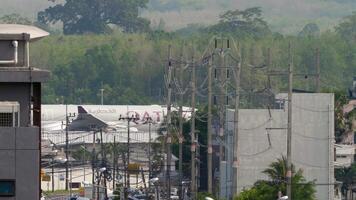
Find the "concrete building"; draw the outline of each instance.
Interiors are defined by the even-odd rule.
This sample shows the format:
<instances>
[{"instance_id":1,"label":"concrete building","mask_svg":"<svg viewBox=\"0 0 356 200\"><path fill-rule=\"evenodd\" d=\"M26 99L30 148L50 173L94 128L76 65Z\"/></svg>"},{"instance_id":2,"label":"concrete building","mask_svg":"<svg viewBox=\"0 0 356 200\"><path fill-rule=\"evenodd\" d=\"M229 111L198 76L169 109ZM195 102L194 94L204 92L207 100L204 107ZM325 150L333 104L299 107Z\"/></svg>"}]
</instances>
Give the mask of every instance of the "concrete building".
<instances>
[{"instance_id":1,"label":"concrete building","mask_svg":"<svg viewBox=\"0 0 356 200\"><path fill-rule=\"evenodd\" d=\"M335 162L335 168L337 168L350 167L353 162L354 162L355 150L355 146L353 145L335 144L336 155Z\"/></svg>"},{"instance_id":2,"label":"concrete building","mask_svg":"<svg viewBox=\"0 0 356 200\"><path fill-rule=\"evenodd\" d=\"M334 197L334 94L309 94L293 93L292 134L292 162L298 169L303 169L303 174L307 181L315 181L316 185L316 196L318 200L332 200ZM252 187L257 180L268 180L268 177L261 172L283 155L286 156L287 146L287 106L282 104L281 109L243 109L239 110L239 129L238 158L239 158L237 191L240 192L245 189ZM232 158L234 127L234 110L228 110L227 113L226 152L227 160L221 163L221 176L220 193L222 197L228 198L232 198ZM286 102L286 95L283 95L279 98Z\"/></svg>"},{"instance_id":3,"label":"concrete building","mask_svg":"<svg viewBox=\"0 0 356 200\"><path fill-rule=\"evenodd\" d=\"M50 72L31 67L29 63L29 43L48 35L48 33L37 28L29 26L17 25L0 25L0 161L0 200L27 200L31 199L35 200L40 198L40 150L41 102L41 82L47 81Z\"/></svg>"}]
</instances>

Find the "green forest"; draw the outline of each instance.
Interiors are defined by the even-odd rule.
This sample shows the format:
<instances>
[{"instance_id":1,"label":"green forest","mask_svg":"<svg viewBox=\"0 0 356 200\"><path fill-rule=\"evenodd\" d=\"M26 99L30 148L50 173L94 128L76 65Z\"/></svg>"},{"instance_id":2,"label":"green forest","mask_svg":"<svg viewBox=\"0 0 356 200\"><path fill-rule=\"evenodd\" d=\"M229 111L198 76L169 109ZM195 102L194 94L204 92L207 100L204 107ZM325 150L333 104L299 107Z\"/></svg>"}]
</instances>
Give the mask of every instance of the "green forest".
<instances>
[{"instance_id":1,"label":"green forest","mask_svg":"<svg viewBox=\"0 0 356 200\"><path fill-rule=\"evenodd\" d=\"M233 38L238 43L242 53L242 89L248 93L265 87L266 79L263 74L249 70L250 65L262 65L266 63L268 49L270 49L273 69L288 69L288 43L293 45L294 69L299 74L315 74L315 51L319 48L321 59L321 82L323 91L346 91L356 73L354 65L356 57L356 50L355 46L356 38L356 13L346 16L333 29L322 31L316 23L307 23L299 33L292 35L284 35L273 30L265 18L262 9L258 7L253 7L242 10L237 9L224 12L216 19L216 23L208 26L192 25L170 32L164 30L164 21L160 27L152 28L149 21L139 15L139 10L147 8L153 3L148 1L131 1L127 2L111 0L111 4L99 5L97 1L91 0L92 6L83 7L83 1L69 1L65 4L54 6L39 12L35 23L20 15L7 15L0 18L3 23L11 23L34 24L52 32L51 36L33 44L31 48L31 62L33 66L49 69L52 73L51 79L44 87L44 103L57 103L98 104L100 100L100 88L104 89L104 104L145 104L160 103L164 102L165 85L164 78L167 67L168 48L170 44L173 49L172 58L190 60L194 48L194 56L197 61L209 46L209 42L215 37L228 36ZM295 78L295 88L309 90L314 90L314 83L312 77ZM272 80L274 91L279 92L285 90L288 82L284 78ZM63 32L59 32L51 28L51 24L63 23ZM76 16L82 16L79 20L69 20ZM115 11L126 6L127 10ZM83 9L75 9L78 5ZM205 73L197 73L203 77Z\"/></svg>"}]
</instances>

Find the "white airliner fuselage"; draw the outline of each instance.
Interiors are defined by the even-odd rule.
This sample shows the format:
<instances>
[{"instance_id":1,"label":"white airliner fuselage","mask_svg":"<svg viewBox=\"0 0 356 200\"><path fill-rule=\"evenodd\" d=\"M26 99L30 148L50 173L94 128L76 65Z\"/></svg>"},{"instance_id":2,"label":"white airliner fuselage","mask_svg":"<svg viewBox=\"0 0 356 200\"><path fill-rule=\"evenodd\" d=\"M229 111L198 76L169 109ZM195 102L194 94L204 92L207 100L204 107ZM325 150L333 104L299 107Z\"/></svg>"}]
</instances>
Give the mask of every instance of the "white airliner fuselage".
<instances>
[{"instance_id":1,"label":"white airliner fuselage","mask_svg":"<svg viewBox=\"0 0 356 200\"><path fill-rule=\"evenodd\" d=\"M99 121L104 122L109 126L113 126L125 128L128 121L121 119L127 117L132 117L136 118L134 121L134 125L138 126L146 123L148 118L150 118L152 123L157 127L161 124L165 116L166 108L158 105L42 105L42 126L43 130L47 131L64 130L65 126L66 116L75 116L70 119L75 120L81 114L78 110L80 106L86 115L90 115L94 118L98 119ZM186 118L190 116L189 112L184 112L184 117ZM187 111L189 108L184 107L184 110Z\"/></svg>"}]
</instances>

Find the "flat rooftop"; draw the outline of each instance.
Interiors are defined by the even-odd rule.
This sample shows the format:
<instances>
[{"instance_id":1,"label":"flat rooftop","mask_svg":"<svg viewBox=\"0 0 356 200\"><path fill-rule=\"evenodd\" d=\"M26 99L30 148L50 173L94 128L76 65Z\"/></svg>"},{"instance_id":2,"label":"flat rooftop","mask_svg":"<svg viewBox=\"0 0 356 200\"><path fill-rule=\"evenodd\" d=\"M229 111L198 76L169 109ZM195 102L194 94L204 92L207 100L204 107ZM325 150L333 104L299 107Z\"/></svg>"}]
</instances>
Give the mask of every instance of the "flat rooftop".
<instances>
[{"instance_id":1,"label":"flat rooftop","mask_svg":"<svg viewBox=\"0 0 356 200\"><path fill-rule=\"evenodd\" d=\"M43 30L33 26L24 25L12 24L0 24L0 40L2 37L1 35L14 35L25 34L29 34L30 36L29 40L32 41L34 41L40 39L49 35L49 33ZM9 37L6 37L6 39L9 39Z\"/></svg>"},{"instance_id":2,"label":"flat rooftop","mask_svg":"<svg viewBox=\"0 0 356 200\"><path fill-rule=\"evenodd\" d=\"M13 83L20 82L24 83L31 82L47 82L50 76L50 72L47 70L40 69L31 67L30 68L26 67L0 67L0 82L4 82Z\"/></svg>"}]
</instances>

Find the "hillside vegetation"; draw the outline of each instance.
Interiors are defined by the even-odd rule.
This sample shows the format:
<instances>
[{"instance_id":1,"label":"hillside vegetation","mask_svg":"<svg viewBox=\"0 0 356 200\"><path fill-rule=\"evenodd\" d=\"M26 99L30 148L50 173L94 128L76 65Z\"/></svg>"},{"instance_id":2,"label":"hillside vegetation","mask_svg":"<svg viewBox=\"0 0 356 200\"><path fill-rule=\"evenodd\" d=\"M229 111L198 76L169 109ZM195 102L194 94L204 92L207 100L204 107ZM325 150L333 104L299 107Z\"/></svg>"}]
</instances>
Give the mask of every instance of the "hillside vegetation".
<instances>
[{"instance_id":1,"label":"hillside vegetation","mask_svg":"<svg viewBox=\"0 0 356 200\"><path fill-rule=\"evenodd\" d=\"M49 37L34 44L31 51L31 59L34 66L44 67L52 71L52 79L44 86L44 103L85 103L94 104L99 103L99 90L104 87L104 98L106 104L140 104L163 103L166 85L164 79L168 62L168 46L172 45L176 65L185 61L192 61L192 54L198 66L198 84L204 83L206 76L206 68L200 65L203 52L211 47L209 43L215 36L231 36L239 43L242 53L242 106L249 107L254 98L260 101L259 97L252 97L258 91L263 91L266 87L267 79L263 72L255 71L250 69L250 65L259 66L266 64L268 51L270 48L273 69L286 69L288 65L288 44L291 43L293 47L294 67L297 74L315 74L315 51L319 47L321 56L321 81L323 91L345 90L356 73L355 62L356 14L350 15L337 24L335 31L324 30L316 23L309 23L291 36L287 36L275 31L269 22L263 7L253 7L245 9L233 9L220 14L211 25L191 25L180 30L167 32L165 28L168 19L161 20L157 27L153 28L146 27L146 21L137 14L145 6L138 1L128 1L123 3L132 9L121 10L123 5L112 0L110 5L102 5L100 12L86 12L84 2L74 2L41 12L39 20L40 25L52 31L48 26L51 22L62 23L68 31L53 34ZM163 12L160 10L202 11L215 5L222 8L237 3L242 6L249 6L253 2L227 0L219 2L212 0L203 0L197 1L151 0L147 5L148 12ZM316 0L308 1L300 0L297 9L313 8L317 10L327 5L343 6L349 5L352 10L353 1L326 1L320 2ZM295 77L295 89L314 90L315 82L312 76ZM274 77L272 81L273 93L285 91L287 84L286 78ZM29 23L26 19L18 15L12 15L0 18L5 23ZM189 67L184 76L185 87L189 87L190 74ZM279 0L270 0L269 3L278 3L281 9L285 8L284 3ZM101 5L100 1L90 0L91 5ZM112 18L111 12L118 10L119 14ZM327 15L327 17L337 17L337 12L332 13L336 16ZM307 9L304 15L311 16ZM74 20L69 20L74 17L83 16ZM317 6L308 8L307 4ZM70 8L74 12L69 12L66 8ZM206 86L198 85L201 89ZM75 7L82 8L76 11ZM277 19L285 19L284 16ZM131 27L134 22L135 28ZM88 9L93 9L87 5Z\"/></svg>"},{"instance_id":2,"label":"hillside vegetation","mask_svg":"<svg viewBox=\"0 0 356 200\"><path fill-rule=\"evenodd\" d=\"M168 48L169 43L174 47L173 56L178 59L180 55L183 43L188 44L195 44L197 58L207 48L208 41L212 38L212 34L203 34L199 37L174 37L158 32L154 33L128 34L117 32L107 35L51 36L33 45L31 57L33 65L46 67L52 71L51 81L45 85L44 98L44 103L60 103L63 95L69 103L88 103L92 104L99 103L99 90L102 86L105 90L105 104L133 104L162 103L165 87L163 78L167 64ZM242 87L244 91L249 92L263 89L266 85L266 77L261 73L254 72L249 69L248 64L260 65L266 62L267 48L271 48L273 65L273 69L287 69L287 53L288 43L292 41L294 54L295 69L297 73L315 73L315 49L320 47L321 57L321 77L323 91L345 90L349 85L356 70L354 66L356 49L340 36L334 33L326 32L315 38L303 37L288 37L270 36L258 39L246 39L240 40L243 50L244 60L242 78ZM314 90L314 79L301 77L295 79L296 88ZM287 86L286 78L275 78L271 81L276 92L285 90ZM191 51L190 45L186 45L184 54L186 60L190 59ZM189 83L189 70L186 79Z\"/></svg>"},{"instance_id":3,"label":"hillside vegetation","mask_svg":"<svg viewBox=\"0 0 356 200\"><path fill-rule=\"evenodd\" d=\"M350 0L262 0L172 0L150 0L147 9L140 10L142 15L150 20L153 27L157 27L163 19L166 30L176 30L185 27L190 24L197 24L210 25L216 23L219 15L227 10L244 9L257 6L262 8L266 20L274 31L286 34L295 34L299 32L305 24L313 22L318 24L322 30L332 29L343 17L351 14L356 8L356 1ZM56 4L46 0L1 0L0 12L0 16L13 13L18 13L35 21L38 12ZM55 0L56 3L63 3L65 0Z\"/></svg>"}]
</instances>

